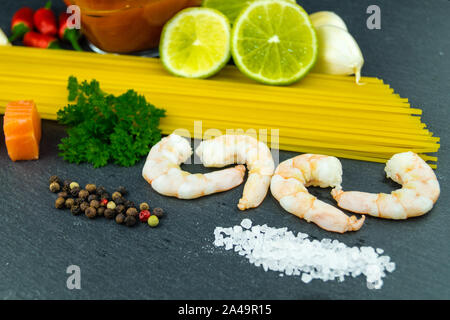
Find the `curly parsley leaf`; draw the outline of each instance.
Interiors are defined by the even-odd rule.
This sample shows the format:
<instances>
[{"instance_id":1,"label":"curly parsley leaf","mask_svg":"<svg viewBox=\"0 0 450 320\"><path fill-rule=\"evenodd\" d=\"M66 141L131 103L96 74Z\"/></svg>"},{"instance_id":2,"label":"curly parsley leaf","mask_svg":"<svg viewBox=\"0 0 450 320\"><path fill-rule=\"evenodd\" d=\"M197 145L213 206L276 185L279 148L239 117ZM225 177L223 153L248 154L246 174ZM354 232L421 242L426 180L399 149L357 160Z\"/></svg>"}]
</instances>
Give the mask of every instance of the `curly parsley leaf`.
<instances>
[{"instance_id":1,"label":"curly parsley leaf","mask_svg":"<svg viewBox=\"0 0 450 320\"><path fill-rule=\"evenodd\" d=\"M95 167L102 167L111 162L121 166L132 166L148 153L149 149L161 139L161 131L158 127L161 118L165 116L165 110L157 108L153 105L147 102L144 96L138 94L133 90L129 90L120 96L116 96L103 92L98 81L94 80L90 82L84 81L80 84L75 77L71 76L68 82L69 100L71 104L58 111L57 116L59 123L68 126L67 132L68 136L62 139L58 147L64 160L77 164L85 162L91 163Z\"/></svg>"}]
</instances>

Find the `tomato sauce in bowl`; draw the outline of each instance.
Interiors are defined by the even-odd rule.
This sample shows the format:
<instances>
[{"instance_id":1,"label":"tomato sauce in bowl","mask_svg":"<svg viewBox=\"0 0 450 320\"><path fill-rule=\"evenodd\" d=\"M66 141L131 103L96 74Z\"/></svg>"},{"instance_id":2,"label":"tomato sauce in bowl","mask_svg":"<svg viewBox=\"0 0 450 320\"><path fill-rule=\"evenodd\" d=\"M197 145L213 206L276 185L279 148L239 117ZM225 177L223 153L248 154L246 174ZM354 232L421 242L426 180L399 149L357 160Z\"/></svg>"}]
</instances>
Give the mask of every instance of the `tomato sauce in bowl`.
<instances>
[{"instance_id":1,"label":"tomato sauce in bowl","mask_svg":"<svg viewBox=\"0 0 450 320\"><path fill-rule=\"evenodd\" d=\"M201 5L202 0L65 0L66 5L79 5L81 14L82 31L92 44L104 51L119 53L127 53L141 51L157 47L159 43L160 35L164 24L179 11L188 7Z\"/></svg>"}]
</instances>

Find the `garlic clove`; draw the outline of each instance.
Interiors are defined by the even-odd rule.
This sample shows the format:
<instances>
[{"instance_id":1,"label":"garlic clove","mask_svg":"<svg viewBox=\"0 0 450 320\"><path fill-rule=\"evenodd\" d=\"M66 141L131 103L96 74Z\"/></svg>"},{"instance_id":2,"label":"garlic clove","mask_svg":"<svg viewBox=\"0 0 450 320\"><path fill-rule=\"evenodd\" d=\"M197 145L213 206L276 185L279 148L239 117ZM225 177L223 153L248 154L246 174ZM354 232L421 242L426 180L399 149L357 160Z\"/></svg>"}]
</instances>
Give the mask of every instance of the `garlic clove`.
<instances>
[{"instance_id":1,"label":"garlic clove","mask_svg":"<svg viewBox=\"0 0 450 320\"><path fill-rule=\"evenodd\" d=\"M330 11L320 11L314 13L310 15L310 18L312 23L315 28L318 28L324 25L332 25L343 29L347 31L348 31L347 27L345 23L341 17L335 13Z\"/></svg>"},{"instance_id":2,"label":"garlic clove","mask_svg":"<svg viewBox=\"0 0 450 320\"><path fill-rule=\"evenodd\" d=\"M360 84L361 72L364 63L364 59L361 51L356 41L351 34L341 28L329 25L325 25L315 29L316 30L319 46L318 57L313 72L337 75L350 75L354 74L356 78L356 83Z\"/></svg>"},{"instance_id":3,"label":"garlic clove","mask_svg":"<svg viewBox=\"0 0 450 320\"><path fill-rule=\"evenodd\" d=\"M0 46L3 45L9 45L10 47L11 43L8 40L8 39L2 30L1 28L0 30Z\"/></svg>"}]
</instances>

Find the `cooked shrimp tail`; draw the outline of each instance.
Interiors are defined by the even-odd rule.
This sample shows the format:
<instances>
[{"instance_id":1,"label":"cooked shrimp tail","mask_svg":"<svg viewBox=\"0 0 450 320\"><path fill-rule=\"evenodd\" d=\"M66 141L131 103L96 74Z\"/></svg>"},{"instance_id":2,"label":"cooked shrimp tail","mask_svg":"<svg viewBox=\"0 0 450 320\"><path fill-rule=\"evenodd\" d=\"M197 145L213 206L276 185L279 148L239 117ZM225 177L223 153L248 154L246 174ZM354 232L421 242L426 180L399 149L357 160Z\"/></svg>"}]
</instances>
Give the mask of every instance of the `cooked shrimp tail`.
<instances>
[{"instance_id":1,"label":"cooked shrimp tail","mask_svg":"<svg viewBox=\"0 0 450 320\"><path fill-rule=\"evenodd\" d=\"M151 149L148 156L142 172L144 179L151 185L154 190L163 195L175 197L182 199L192 199L228 190L240 185L243 181L245 173L245 166L239 165L234 167L205 174L194 174L181 170L180 165L188 159L192 154L192 149L189 142L184 138L177 135L173 134L164 138Z\"/></svg>"},{"instance_id":2,"label":"cooked shrimp tail","mask_svg":"<svg viewBox=\"0 0 450 320\"><path fill-rule=\"evenodd\" d=\"M360 229L365 221L365 217L358 219L354 216L350 217L346 215L340 210L319 200L315 199L313 206L305 213L303 217L306 221L315 223L316 224L323 229L334 232L343 233L350 231L356 231ZM302 218L301 216L298 217Z\"/></svg>"},{"instance_id":3,"label":"cooked shrimp tail","mask_svg":"<svg viewBox=\"0 0 450 320\"><path fill-rule=\"evenodd\" d=\"M387 163L385 170L387 177L402 185L402 188L394 191L390 194L381 193L377 194L355 191L345 191L338 189L332 190L332 196L337 202L338 206L344 209L361 214L367 214L376 217L399 220L423 215L430 211L440 195L440 187L434 172L428 164L416 154L412 152L407 152L394 155Z\"/></svg>"},{"instance_id":4,"label":"cooked shrimp tail","mask_svg":"<svg viewBox=\"0 0 450 320\"><path fill-rule=\"evenodd\" d=\"M365 221L364 217L358 220L355 216L349 217L340 210L318 199L309 193L306 187L311 186L340 188L342 180L342 167L340 162L337 158L322 155L304 154L283 162L278 166L272 179L270 188L273 195L280 203L285 210L309 222L313 222L323 229L334 232L343 233L349 231L356 231L360 229Z\"/></svg>"},{"instance_id":5,"label":"cooked shrimp tail","mask_svg":"<svg viewBox=\"0 0 450 320\"><path fill-rule=\"evenodd\" d=\"M271 176L267 175L263 175L250 173L246 183L244 187L243 194L242 198L239 200L238 207L240 210L244 210L258 206L263 201L267 194L271 179Z\"/></svg>"},{"instance_id":6,"label":"cooked shrimp tail","mask_svg":"<svg viewBox=\"0 0 450 320\"><path fill-rule=\"evenodd\" d=\"M260 205L264 199L268 191L270 185L270 181L274 171L274 161L270 150L266 144L252 137L244 135L223 135L216 138L202 142L195 151L206 167L222 167L233 163L246 164L249 171L247 180L245 184L242 197L239 201L238 206L239 210L244 210L256 207Z\"/></svg>"}]
</instances>

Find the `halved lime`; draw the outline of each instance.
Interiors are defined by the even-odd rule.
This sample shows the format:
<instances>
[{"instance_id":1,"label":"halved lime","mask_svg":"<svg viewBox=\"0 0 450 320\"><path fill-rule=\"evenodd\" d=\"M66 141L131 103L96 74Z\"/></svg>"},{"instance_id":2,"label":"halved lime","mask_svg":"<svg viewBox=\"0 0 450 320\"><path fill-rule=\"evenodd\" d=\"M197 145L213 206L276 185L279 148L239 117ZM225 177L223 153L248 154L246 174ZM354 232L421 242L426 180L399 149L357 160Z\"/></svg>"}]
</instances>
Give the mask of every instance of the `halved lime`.
<instances>
[{"instance_id":1,"label":"halved lime","mask_svg":"<svg viewBox=\"0 0 450 320\"><path fill-rule=\"evenodd\" d=\"M303 8L296 4L284 1L265 1L252 2L239 16L236 20L232 32L232 41L231 48L234 61L238 68L245 74L255 80L266 84L277 85L286 85L296 82L308 73L316 62L318 53L318 42L316 34L308 15Z\"/></svg>"},{"instance_id":2,"label":"halved lime","mask_svg":"<svg viewBox=\"0 0 450 320\"><path fill-rule=\"evenodd\" d=\"M202 6L219 10L226 15L230 22L233 24L235 20L242 10L247 6L253 2L262 0L203 0ZM296 0L281 0L284 1L288 1L292 3L296 3Z\"/></svg>"},{"instance_id":3,"label":"halved lime","mask_svg":"<svg viewBox=\"0 0 450 320\"><path fill-rule=\"evenodd\" d=\"M160 52L161 61L168 71L178 76L193 78L205 78L213 75L223 68L230 58L230 27L228 19L220 12L216 10L207 8L189 8L181 11L166 24L161 35Z\"/></svg>"}]
</instances>

